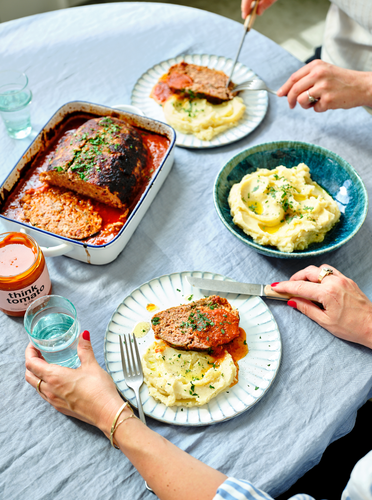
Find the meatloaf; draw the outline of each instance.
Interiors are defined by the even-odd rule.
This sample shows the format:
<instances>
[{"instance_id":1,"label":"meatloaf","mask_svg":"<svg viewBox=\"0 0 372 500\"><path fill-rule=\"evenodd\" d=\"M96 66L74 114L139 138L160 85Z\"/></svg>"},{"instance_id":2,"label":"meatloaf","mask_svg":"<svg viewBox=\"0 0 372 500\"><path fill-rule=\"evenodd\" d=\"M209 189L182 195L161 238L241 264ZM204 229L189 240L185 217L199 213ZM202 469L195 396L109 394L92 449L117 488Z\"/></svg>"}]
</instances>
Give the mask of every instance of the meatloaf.
<instances>
[{"instance_id":1,"label":"meatloaf","mask_svg":"<svg viewBox=\"0 0 372 500\"><path fill-rule=\"evenodd\" d=\"M147 150L142 140L140 133L130 125L119 119L109 117L89 119L73 133L68 135L63 138L50 162L46 171L40 174L40 179L53 185L70 189L78 193L92 198L109 205L120 208L126 208L131 204L139 190L144 177L147 160Z\"/></svg>"},{"instance_id":2,"label":"meatloaf","mask_svg":"<svg viewBox=\"0 0 372 500\"><path fill-rule=\"evenodd\" d=\"M151 321L154 333L156 338L161 339L177 349L201 351L207 351L221 345L228 343L239 335L239 312L231 307L229 303L226 299L214 295L191 303L170 308L156 314Z\"/></svg>"},{"instance_id":3,"label":"meatloaf","mask_svg":"<svg viewBox=\"0 0 372 500\"><path fill-rule=\"evenodd\" d=\"M91 236L95 234L101 229L102 223L102 219L98 213L94 210L93 205L90 199L83 199L79 197L71 191L51 186L48 190L32 190L23 196L21 201L25 220L34 226L68 238L80 240Z\"/></svg>"},{"instance_id":4,"label":"meatloaf","mask_svg":"<svg viewBox=\"0 0 372 500\"><path fill-rule=\"evenodd\" d=\"M187 63L183 61L170 67L166 75L163 76L153 90L151 96L157 100L163 101L173 94L178 94L182 97L194 97L205 98L210 102L216 104L233 99L234 95L233 89L235 84L230 81L228 89L226 86L228 78L224 72L202 66Z\"/></svg>"}]
</instances>

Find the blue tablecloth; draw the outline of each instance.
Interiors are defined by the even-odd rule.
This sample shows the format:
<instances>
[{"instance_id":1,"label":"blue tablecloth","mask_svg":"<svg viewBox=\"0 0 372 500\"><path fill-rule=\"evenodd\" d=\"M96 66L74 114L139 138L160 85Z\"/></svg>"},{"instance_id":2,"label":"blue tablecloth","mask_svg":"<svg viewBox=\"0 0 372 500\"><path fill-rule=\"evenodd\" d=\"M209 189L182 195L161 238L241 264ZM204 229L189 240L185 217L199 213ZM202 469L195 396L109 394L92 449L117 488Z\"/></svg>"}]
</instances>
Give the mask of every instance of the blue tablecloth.
<instances>
[{"instance_id":1,"label":"blue tablecloth","mask_svg":"<svg viewBox=\"0 0 372 500\"><path fill-rule=\"evenodd\" d=\"M335 152L350 162L362 177L371 195L372 121L363 109L331 111L321 115L298 108L289 110L286 100L270 96L269 110L262 124L249 136L227 147L199 151L176 148L174 167L150 208L121 255L112 263L102 267L89 265L64 257L49 258L48 263L55 293L68 297L77 307L82 328L90 330L94 351L100 363L104 367L103 342L106 327L113 311L129 292L148 279L172 272L188 270L204 270L223 274L238 280L267 283L283 280L309 263L320 265L324 259L309 261L276 260L255 253L230 234L220 222L213 205L212 186L218 171L234 154L250 146L274 140L291 139L318 144ZM149 426L189 453L229 475L250 480L274 496L283 492L319 460L327 445L352 429L358 408L370 397L372 382L372 354L366 348L337 339L295 310L274 301L268 304L279 326L283 342L283 357L279 374L267 395L250 410L235 419L209 427L174 427L148 419ZM157 62L186 53L204 53L234 57L242 34L240 25L217 15L184 7L141 2L107 4L69 9L0 24L0 69L17 68L27 73L33 91L32 122L36 132L62 104L72 100L84 100L104 104L130 103L130 93L138 77ZM0 497L8 499L139 499L152 497L144 488L143 480L125 457L111 447L108 441L97 429L56 412L24 381L24 350L28 341L21 321L1 314L0 319L1 412ZM271 88L278 88L301 63L271 41L253 31L246 39L240 60L262 77ZM372 299L371 214L361 230L345 247L327 256L326 261L356 281L365 293ZM0 178L2 182L31 140L13 141L0 123Z\"/></svg>"}]
</instances>

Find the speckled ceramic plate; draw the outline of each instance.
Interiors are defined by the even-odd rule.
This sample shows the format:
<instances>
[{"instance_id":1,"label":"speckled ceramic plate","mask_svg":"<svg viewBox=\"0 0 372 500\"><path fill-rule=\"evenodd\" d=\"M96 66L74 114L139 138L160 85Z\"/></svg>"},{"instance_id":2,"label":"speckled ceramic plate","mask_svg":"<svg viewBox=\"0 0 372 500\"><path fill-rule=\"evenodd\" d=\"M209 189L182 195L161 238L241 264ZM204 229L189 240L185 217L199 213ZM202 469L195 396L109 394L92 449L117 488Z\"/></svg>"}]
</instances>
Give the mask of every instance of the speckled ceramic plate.
<instances>
[{"instance_id":1,"label":"speckled ceramic plate","mask_svg":"<svg viewBox=\"0 0 372 500\"><path fill-rule=\"evenodd\" d=\"M233 60L220 56L201 54L181 56L164 61L154 66L141 76L136 83L132 92L131 103L141 109L144 113L147 116L164 122L165 118L161 106L154 101L150 96L151 90L157 82L169 69L173 65L182 61L223 71L229 76L233 64ZM177 131L176 145L189 148L208 148L226 145L236 141L244 137L253 131L262 121L266 113L268 106L268 97L266 91L241 91L239 95L243 99L246 109L243 117L239 122L237 126L222 133L217 136L210 141L203 141L190 134L183 134ZM257 76L251 69L238 62L235 67L233 77L234 84L238 84Z\"/></svg>"},{"instance_id":2,"label":"speckled ceramic plate","mask_svg":"<svg viewBox=\"0 0 372 500\"><path fill-rule=\"evenodd\" d=\"M220 394L207 404L200 407L167 407L151 397L145 384L141 387L141 398L145 414L157 420L176 425L199 426L212 424L232 418L249 409L260 400L269 389L279 369L282 350L281 337L276 322L267 306L261 298L232 294L219 294L228 299L232 306L239 310L241 320L240 325L246 332L249 351L246 357L239 361L239 383ZM107 369L121 394L136 407L134 392L126 386L122 369L118 334L130 333L139 321L150 321L155 312L148 312L146 308L147 304L155 304L161 310L204 297L200 290L192 287L185 277L192 276L225 280L229 279L219 275L204 272L184 272L161 276L142 285L125 298L115 311L107 327L104 344L104 356ZM151 330L146 336L138 339L139 350L142 356L154 339L153 331Z\"/></svg>"},{"instance_id":3,"label":"speckled ceramic plate","mask_svg":"<svg viewBox=\"0 0 372 500\"><path fill-rule=\"evenodd\" d=\"M214 201L217 212L222 222L229 231L241 241L263 255L280 258L291 259L310 258L323 255L339 248L350 240L360 229L366 217L368 210L368 195L363 182L351 165L338 155L326 149L316 145L294 141L281 141L262 144L253 147L241 152L230 160L221 170L217 176L214 187ZM257 244L237 226L233 222L228 201L228 195L233 184L240 182L245 175L259 168L273 169L282 164L288 168L298 165L303 162L309 167L311 178L326 190L336 201L341 212L340 221L327 233L323 242L311 244L306 250L289 253L283 252L274 247Z\"/></svg>"}]
</instances>

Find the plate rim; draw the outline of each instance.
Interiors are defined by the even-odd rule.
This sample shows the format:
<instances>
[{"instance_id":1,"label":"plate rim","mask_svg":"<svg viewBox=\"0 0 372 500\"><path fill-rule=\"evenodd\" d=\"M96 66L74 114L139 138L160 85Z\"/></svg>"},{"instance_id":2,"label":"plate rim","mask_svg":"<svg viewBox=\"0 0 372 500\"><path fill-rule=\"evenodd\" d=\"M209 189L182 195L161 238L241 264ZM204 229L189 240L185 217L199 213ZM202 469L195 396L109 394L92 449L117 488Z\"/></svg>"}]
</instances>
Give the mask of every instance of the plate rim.
<instances>
[{"instance_id":1,"label":"plate rim","mask_svg":"<svg viewBox=\"0 0 372 500\"><path fill-rule=\"evenodd\" d=\"M215 179L213 189L213 198L215 209L221 221L231 234L238 238L241 242L253 248L259 253L271 257L289 259L296 259L320 257L328 253L339 249L353 238L361 228L365 221L367 216L369 204L368 194L364 182L358 173L349 162L336 153L322 146L302 141L290 140L281 140L279 141L273 141L257 144L242 151L233 156L220 170ZM228 166L236 163L231 169L235 168L239 163L252 154L266 146L268 151L269 146L276 147L283 147L284 144L291 145L297 145L314 147L340 162L344 163L348 172L355 175L364 194L365 203L363 208L362 217L359 224L355 226L352 232L347 238L340 242L334 242L331 247L325 250L319 249L307 252L301 251L289 253L288 254L275 249L270 246L264 246L248 240L230 226L223 215L218 202L217 189L222 175Z\"/></svg>"},{"instance_id":2,"label":"plate rim","mask_svg":"<svg viewBox=\"0 0 372 500\"><path fill-rule=\"evenodd\" d=\"M283 354L283 344L280 330L277 322L271 310L261 297L257 296L255 297L264 305L278 334L279 349L279 353L277 361L277 367L270 381L265 389L262 393L252 404L248 405L242 410L237 412L230 416L226 416L218 420L214 420L210 422L178 422L174 421L170 422L164 419L156 417L154 415L144 412L146 416L164 424L189 427L197 427L213 425L230 420L244 413L260 402L271 388L280 370ZM109 328L114 316L118 311L120 306L125 304L123 302L135 292L143 287L153 281L158 281L162 278L168 278L175 275L192 275L195 273L203 275L208 274L219 277L223 281L228 281L235 282L237 281L219 273L207 271L181 271L179 272L166 273L148 280L137 287L124 297L113 312L107 325L104 337L104 359L106 370L115 384L116 388L125 401L129 401L122 391L118 386L113 377L107 361L106 352L107 335L109 332ZM129 403L137 409L136 401L134 397L134 402ZM244 294L236 294L237 298ZM203 408L203 406L194 407L198 409ZM163 406L167 409L166 405ZM125 380L123 374L123 380Z\"/></svg>"},{"instance_id":3,"label":"plate rim","mask_svg":"<svg viewBox=\"0 0 372 500\"><path fill-rule=\"evenodd\" d=\"M265 108L258 122L247 132L238 137L220 144L211 144L211 141L202 141L198 139L202 144L199 145L185 144L179 142L179 133L186 137L192 137L192 134L183 134L176 131L176 146L188 149L206 149L227 146L236 142L242 139L253 132L263 121L267 113L269 105L269 99L267 91L257 91L260 95L264 102L262 104ZM233 63L233 59L222 55L208 54L203 53L199 54L191 53L186 53L158 62L146 70L136 81L132 89L130 99L131 105L139 107L134 95L137 87L141 80L152 71L154 71L157 66L165 64L169 64L169 67L174 64L183 61L187 57L191 58L196 57L204 58L203 57L222 59L222 60ZM237 68L244 68L253 73L257 78L261 78L250 68L241 62L237 62L234 71ZM224 132L221 135L228 132L233 129L229 129ZM169 125L163 120L165 124ZM159 118L153 118L159 120Z\"/></svg>"}]
</instances>

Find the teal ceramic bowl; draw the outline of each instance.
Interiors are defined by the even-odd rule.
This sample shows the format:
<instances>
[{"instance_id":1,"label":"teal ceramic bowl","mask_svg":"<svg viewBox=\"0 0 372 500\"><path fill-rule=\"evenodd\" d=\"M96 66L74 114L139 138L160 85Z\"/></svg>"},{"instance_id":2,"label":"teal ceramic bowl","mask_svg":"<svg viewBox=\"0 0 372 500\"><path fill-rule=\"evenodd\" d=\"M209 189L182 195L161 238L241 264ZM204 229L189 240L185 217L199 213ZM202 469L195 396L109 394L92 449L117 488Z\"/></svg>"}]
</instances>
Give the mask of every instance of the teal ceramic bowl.
<instances>
[{"instance_id":1,"label":"teal ceramic bowl","mask_svg":"<svg viewBox=\"0 0 372 500\"><path fill-rule=\"evenodd\" d=\"M309 258L323 255L339 248L350 240L360 229L366 217L368 209L368 195L363 182L351 165L335 153L321 147L307 143L292 141L281 141L258 145L241 152L230 160L221 170L216 179L214 187L214 201L217 212L222 222L229 231L241 241L265 256L290 259ZM237 226L233 223L228 202L228 195L233 184L240 182L244 175L253 172L258 168L273 169L282 164L288 168L296 166L300 163L304 163L309 167L312 179L325 189L337 202L341 212L341 219L326 236L322 243L312 243L306 250L289 253L280 251L275 247L260 245L256 243Z\"/></svg>"}]
</instances>

